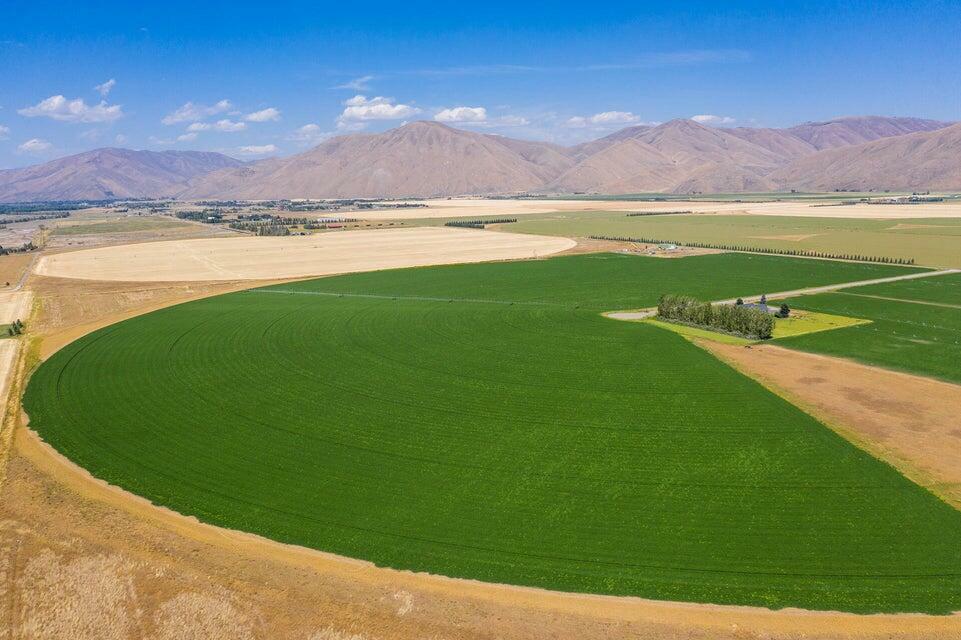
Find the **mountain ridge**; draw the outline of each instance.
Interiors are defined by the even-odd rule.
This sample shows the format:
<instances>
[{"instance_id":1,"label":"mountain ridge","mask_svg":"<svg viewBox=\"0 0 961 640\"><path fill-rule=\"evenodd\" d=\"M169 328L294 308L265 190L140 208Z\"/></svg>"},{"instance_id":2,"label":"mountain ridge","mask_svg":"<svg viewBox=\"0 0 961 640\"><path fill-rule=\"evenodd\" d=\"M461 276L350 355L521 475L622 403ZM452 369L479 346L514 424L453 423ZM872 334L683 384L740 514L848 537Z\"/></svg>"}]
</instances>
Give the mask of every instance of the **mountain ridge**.
<instances>
[{"instance_id":1,"label":"mountain ridge","mask_svg":"<svg viewBox=\"0 0 961 640\"><path fill-rule=\"evenodd\" d=\"M691 120L678 119L659 124L627 127L596 140L569 147L459 129L432 121L415 121L381 133L348 134L331 138L299 154L247 163L213 152L171 151L155 152L108 148L94 150L26 168L0 171L0 201L92 199L147 197L268 199L365 197L372 198L436 197L537 192L553 193L580 192L615 194L653 191L670 193L760 191L793 188L832 190L868 185L874 189L961 189L961 153L955 153L953 130L960 125L933 120L860 116L800 124L786 129L709 127ZM911 151L918 144L928 156L921 157Z\"/></svg>"}]
</instances>

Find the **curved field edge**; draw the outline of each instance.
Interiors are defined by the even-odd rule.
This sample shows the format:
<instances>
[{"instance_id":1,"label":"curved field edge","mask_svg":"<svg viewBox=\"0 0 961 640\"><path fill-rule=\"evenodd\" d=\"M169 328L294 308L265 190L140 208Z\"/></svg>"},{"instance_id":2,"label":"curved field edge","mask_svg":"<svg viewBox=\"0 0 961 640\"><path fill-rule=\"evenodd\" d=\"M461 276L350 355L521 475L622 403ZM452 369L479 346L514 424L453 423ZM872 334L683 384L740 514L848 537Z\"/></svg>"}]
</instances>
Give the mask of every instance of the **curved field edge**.
<instances>
[{"instance_id":1,"label":"curved field edge","mask_svg":"<svg viewBox=\"0 0 961 640\"><path fill-rule=\"evenodd\" d=\"M297 284L300 292L232 294L176 307L105 328L62 350L38 371L25 400L35 427L46 440L103 479L203 520L386 565L498 582L679 600L870 611L950 611L957 588L956 561L944 532L956 538L958 514L789 405L675 336L662 340L657 330L609 322L567 300L433 301L415 286L405 299L389 280L381 294L371 293L369 277L351 293L324 290L347 277ZM101 424L117 419L107 432L65 429L72 416L49 411L63 399ZM369 410L346 431L344 401L375 399L388 410ZM904 526L892 528L890 520L916 524L910 549L923 550L890 563L884 552L904 546ZM152 396L140 373L159 371L159 362L170 371ZM738 419L726 425L695 419L711 407ZM653 362L661 379L655 382L638 374L637 363ZM453 403L435 386L453 378L458 394ZM596 291L595 272L585 279L581 292ZM101 359L122 353L125 360L110 367ZM412 372L430 379L411 388ZM269 351L252 361L250 348ZM190 372L200 358L206 372ZM405 273L414 279L436 269ZM326 423L298 421L307 414ZM425 416L444 428L428 429ZM230 421L210 424L227 411ZM91 356L90 370L76 367ZM134 404L131 413L110 413Z\"/></svg>"},{"instance_id":2,"label":"curved field edge","mask_svg":"<svg viewBox=\"0 0 961 640\"><path fill-rule=\"evenodd\" d=\"M351 558L284 543L250 533L222 528L165 508L97 478L52 448L30 429L21 428L16 431L16 462L29 470L4 490L5 498L36 482L55 503L5 504L33 526L38 525L34 512L62 524L43 533L56 539L82 522L92 524L113 511L124 514L119 530L101 531L94 554L126 547L133 540L167 559L173 554L191 570L210 574L209 556L228 556L230 569L212 572L218 579L231 586L249 579L249 563L255 561L271 578L252 587L262 594L264 588L277 587L277 603L264 618L283 617L283 604L309 593L305 602L323 626L331 625L329 603L351 594L345 629L353 633L384 631L367 614L358 618L352 602L381 601L384 593L411 594L418 614L433 603L435 612L428 622L450 621L450 607L462 608L466 613L452 622L453 636L491 631L490 618L495 615L502 629L514 631L521 625L535 625L543 631L560 630L567 634L575 623L582 637L608 638L612 621L618 622L622 631L641 637L681 632L711 639L734 628L771 638L835 636L842 627L854 638L919 638L944 637L961 632L961 615L885 614L863 615L849 613L687 603L556 591L394 570ZM100 603L98 590L85 592L81 598ZM391 620L397 612L394 598L386 601ZM187 590L196 591L196 584L185 576ZM170 546L171 532L177 542Z\"/></svg>"}]
</instances>

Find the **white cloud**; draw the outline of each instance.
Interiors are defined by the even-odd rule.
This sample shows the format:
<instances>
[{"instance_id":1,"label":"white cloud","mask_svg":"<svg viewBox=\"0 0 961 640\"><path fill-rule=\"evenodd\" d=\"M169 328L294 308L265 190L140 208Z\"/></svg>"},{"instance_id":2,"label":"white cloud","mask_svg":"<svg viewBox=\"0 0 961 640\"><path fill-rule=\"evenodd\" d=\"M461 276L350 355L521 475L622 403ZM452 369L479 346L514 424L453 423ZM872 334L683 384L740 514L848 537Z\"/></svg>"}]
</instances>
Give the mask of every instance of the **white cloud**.
<instances>
[{"instance_id":1,"label":"white cloud","mask_svg":"<svg viewBox=\"0 0 961 640\"><path fill-rule=\"evenodd\" d=\"M257 122L276 121L280 119L281 112L277 109L273 107L270 107L265 109L247 114L244 118L246 121L253 122Z\"/></svg>"},{"instance_id":2,"label":"white cloud","mask_svg":"<svg viewBox=\"0 0 961 640\"><path fill-rule=\"evenodd\" d=\"M395 103L394 99L379 96L369 99L362 95L357 95L345 102L345 108L338 120L338 127L351 129L351 123L363 122L375 120L397 120L407 118L421 112L419 108L408 105Z\"/></svg>"},{"instance_id":3,"label":"white cloud","mask_svg":"<svg viewBox=\"0 0 961 640\"><path fill-rule=\"evenodd\" d=\"M508 115L491 118L484 107L456 107L443 109L434 115L435 121L458 125L490 128L525 126L531 124L528 119L520 116Z\"/></svg>"},{"instance_id":4,"label":"white cloud","mask_svg":"<svg viewBox=\"0 0 961 640\"><path fill-rule=\"evenodd\" d=\"M47 151L52 148L52 144L44 140L37 138L28 140L18 146L18 152L25 153L31 153L38 154Z\"/></svg>"},{"instance_id":5,"label":"white cloud","mask_svg":"<svg viewBox=\"0 0 961 640\"><path fill-rule=\"evenodd\" d=\"M316 144L332 135L330 132L326 132L318 125L314 123L310 123L298 128L288 136L289 140L305 145L311 145Z\"/></svg>"},{"instance_id":6,"label":"white cloud","mask_svg":"<svg viewBox=\"0 0 961 640\"><path fill-rule=\"evenodd\" d=\"M704 114L700 115L694 115L690 119L701 124L710 125L719 125L732 124L736 122L736 119L731 117L708 114Z\"/></svg>"},{"instance_id":7,"label":"white cloud","mask_svg":"<svg viewBox=\"0 0 961 640\"><path fill-rule=\"evenodd\" d=\"M604 128L622 125L639 123L640 119L638 116L630 112L618 111L608 111L598 113L588 117L580 116L575 116L570 118L565 122L565 126L569 128L585 128L589 127L600 128Z\"/></svg>"},{"instance_id":8,"label":"white cloud","mask_svg":"<svg viewBox=\"0 0 961 640\"><path fill-rule=\"evenodd\" d=\"M248 145L239 147L236 152L241 155L262 155L275 153L279 150L277 146L273 144L269 144L265 145Z\"/></svg>"},{"instance_id":9,"label":"white cloud","mask_svg":"<svg viewBox=\"0 0 961 640\"><path fill-rule=\"evenodd\" d=\"M196 140L199 134L195 132L188 132L181 135L177 137L177 141L184 142L188 142Z\"/></svg>"},{"instance_id":10,"label":"white cloud","mask_svg":"<svg viewBox=\"0 0 961 640\"><path fill-rule=\"evenodd\" d=\"M128 138L126 135L122 134L117 134L115 137L115 143L119 145L122 145L128 142Z\"/></svg>"},{"instance_id":11,"label":"white cloud","mask_svg":"<svg viewBox=\"0 0 961 640\"><path fill-rule=\"evenodd\" d=\"M507 115L496 119L494 123L498 126L526 126L530 124L530 120L524 117L512 115Z\"/></svg>"},{"instance_id":12,"label":"white cloud","mask_svg":"<svg viewBox=\"0 0 961 640\"><path fill-rule=\"evenodd\" d=\"M445 108L434 115L434 120L439 122L462 123L475 123L487 121L487 110L483 107L464 107Z\"/></svg>"},{"instance_id":13,"label":"white cloud","mask_svg":"<svg viewBox=\"0 0 961 640\"><path fill-rule=\"evenodd\" d=\"M366 76L359 77L334 87L336 89L349 89L357 91L367 91L371 90L370 83L376 77L372 75L364 75Z\"/></svg>"},{"instance_id":14,"label":"white cloud","mask_svg":"<svg viewBox=\"0 0 961 640\"><path fill-rule=\"evenodd\" d=\"M96 105L87 105L83 99L79 98L68 100L62 95L56 95L43 100L36 105L18 110L19 114L28 117L48 117L57 121L90 123L101 122L111 122L124 116L121 105L108 105L104 100Z\"/></svg>"},{"instance_id":15,"label":"white cloud","mask_svg":"<svg viewBox=\"0 0 961 640\"><path fill-rule=\"evenodd\" d=\"M638 122L640 118L631 112L617 111L607 111L591 116L590 121L594 124L604 125L627 124Z\"/></svg>"},{"instance_id":16,"label":"white cloud","mask_svg":"<svg viewBox=\"0 0 961 640\"><path fill-rule=\"evenodd\" d=\"M195 132L206 131L210 129L211 125L207 123L197 122L190 124L187 128L187 132Z\"/></svg>"},{"instance_id":17,"label":"white cloud","mask_svg":"<svg viewBox=\"0 0 961 640\"><path fill-rule=\"evenodd\" d=\"M244 122L235 122L228 119L222 119L213 124L213 128L217 131L224 132L236 132L245 130L247 126Z\"/></svg>"},{"instance_id":18,"label":"white cloud","mask_svg":"<svg viewBox=\"0 0 961 640\"><path fill-rule=\"evenodd\" d=\"M366 129L369 123L367 122L356 122L358 121L351 122L338 119L336 126L337 130L341 132L357 132Z\"/></svg>"},{"instance_id":19,"label":"white cloud","mask_svg":"<svg viewBox=\"0 0 961 640\"><path fill-rule=\"evenodd\" d=\"M115 86L117 82L112 78L105 82L94 87L94 90L100 93L101 97L106 97Z\"/></svg>"},{"instance_id":20,"label":"white cloud","mask_svg":"<svg viewBox=\"0 0 961 640\"><path fill-rule=\"evenodd\" d=\"M4 140L8 138L8 135L10 131L9 127L4 126L0 124L0 140Z\"/></svg>"},{"instance_id":21,"label":"white cloud","mask_svg":"<svg viewBox=\"0 0 961 640\"><path fill-rule=\"evenodd\" d=\"M232 109L233 105L229 100L224 99L211 106L207 106L188 102L183 105L163 118L161 122L166 125L171 125L186 122L192 122L199 121L211 116L227 112Z\"/></svg>"}]
</instances>

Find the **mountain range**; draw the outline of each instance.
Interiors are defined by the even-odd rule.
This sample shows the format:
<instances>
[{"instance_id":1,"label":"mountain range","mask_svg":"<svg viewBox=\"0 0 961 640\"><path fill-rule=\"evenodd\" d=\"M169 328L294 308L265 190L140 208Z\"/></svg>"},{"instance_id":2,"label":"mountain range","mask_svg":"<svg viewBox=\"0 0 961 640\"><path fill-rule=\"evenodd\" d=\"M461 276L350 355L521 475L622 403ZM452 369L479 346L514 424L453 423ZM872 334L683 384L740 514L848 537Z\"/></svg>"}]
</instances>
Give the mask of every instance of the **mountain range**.
<instances>
[{"instance_id":1,"label":"mountain range","mask_svg":"<svg viewBox=\"0 0 961 640\"><path fill-rule=\"evenodd\" d=\"M292 198L369 198L438 197L473 194L590 192L608 194L648 192L687 193L755 192L795 189L809 191L860 190L961 190L961 124L913 118L859 116L803 124L788 128L713 128L688 120L674 120L655 126L631 126L599 139L571 147L462 130L434 122L418 121L382 133L341 135L297 155L246 163L219 153L99 149L25 168L0 171L0 201L63 200L147 197L267 199Z\"/></svg>"}]
</instances>

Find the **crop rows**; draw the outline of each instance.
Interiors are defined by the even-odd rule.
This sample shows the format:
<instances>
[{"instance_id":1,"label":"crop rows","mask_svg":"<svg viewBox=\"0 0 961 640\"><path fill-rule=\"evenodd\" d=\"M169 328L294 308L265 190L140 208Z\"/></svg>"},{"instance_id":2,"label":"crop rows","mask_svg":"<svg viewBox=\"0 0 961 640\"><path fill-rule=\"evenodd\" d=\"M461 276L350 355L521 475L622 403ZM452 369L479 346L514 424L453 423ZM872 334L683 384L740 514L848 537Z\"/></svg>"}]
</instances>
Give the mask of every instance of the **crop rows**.
<instances>
[{"instance_id":1,"label":"crop rows","mask_svg":"<svg viewBox=\"0 0 961 640\"><path fill-rule=\"evenodd\" d=\"M53 355L32 377L24 402L34 427L48 442L101 478L204 521L399 568L548 588L706 602L866 611L949 611L961 607L961 514L755 383L671 332L643 324L611 321L596 310L651 305L663 288L713 298L863 278L883 267L730 254L671 261L611 254L535 261L389 271L321 279L205 299L140 316L88 335Z\"/></svg>"},{"instance_id":2,"label":"crop rows","mask_svg":"<svg viewBox=\"0 0 961 640\"><path fill-rule=\"evenodd\" d=\"M864 324L838 330L782 339L777 341L788 347L851 358L872 364L961 383L961 307L957 304L961 296L961 276L938 276L927 278L845 289L829 294L802 297L786 301L792 307L872 320L871 324Z\"/></svg>"}]
</instances>

